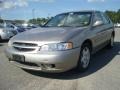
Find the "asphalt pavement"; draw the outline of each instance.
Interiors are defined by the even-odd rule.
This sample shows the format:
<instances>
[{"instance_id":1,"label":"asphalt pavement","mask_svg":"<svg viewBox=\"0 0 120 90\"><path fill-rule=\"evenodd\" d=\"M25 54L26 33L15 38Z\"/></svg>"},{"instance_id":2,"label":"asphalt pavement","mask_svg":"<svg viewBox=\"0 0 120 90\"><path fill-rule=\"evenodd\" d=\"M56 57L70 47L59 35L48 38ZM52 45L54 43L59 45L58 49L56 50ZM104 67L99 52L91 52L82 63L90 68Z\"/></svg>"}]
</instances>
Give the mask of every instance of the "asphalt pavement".
<instances>
[{"instance_id":1,"label":"asphalt pavement","mask_svg":"<svg viewBox=\"0 0 120 90\"><path fill-rule=\"evenodd\" d=\"M0 90L120 90L120 29L116 29L115 46L114 45L113 49L107 49L105 48L101 50L94 55L93 55L91 63L91 67L84 73L77 72L74 70L69 71L64 73L54 74L40 72L34 71L30 71L24 70L12 65L12 64L8 62L7 58L5 56L4 51L7 46L7 41L4 41L0 42Z\"/></svg>"}]
</instances>

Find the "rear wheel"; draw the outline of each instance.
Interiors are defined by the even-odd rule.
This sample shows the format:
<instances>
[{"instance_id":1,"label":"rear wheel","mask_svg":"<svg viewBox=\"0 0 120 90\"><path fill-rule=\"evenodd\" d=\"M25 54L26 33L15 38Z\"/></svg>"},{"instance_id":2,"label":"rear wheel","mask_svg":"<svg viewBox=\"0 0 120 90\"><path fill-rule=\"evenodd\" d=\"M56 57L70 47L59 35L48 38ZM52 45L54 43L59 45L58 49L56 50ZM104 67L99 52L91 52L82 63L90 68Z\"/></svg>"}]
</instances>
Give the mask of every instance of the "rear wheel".
<instances>
[{"instance_id":1,"label":"rear wheel","mask_svg":"<svg viewBox=\"0 0 120 90\"><path fill-rule=\"evenodd\" d=\"M85 43L85 45L84 43L81 49L80 54L80 55L77 68L78 71L82 71L83 72L87 70L90 64L91 54L91 47L89 43Z\"/></svg>"},{"instance_id":2,"label":"rear wheel","mask_svg":"<svg viewBox=\"0 0 120 90\"><path fill-rule=\"evenodd\" d=\"M112 48L114 45L114 36L112 35L109 42L108 47L108 48Z\"/></svg>"}]
</instances>

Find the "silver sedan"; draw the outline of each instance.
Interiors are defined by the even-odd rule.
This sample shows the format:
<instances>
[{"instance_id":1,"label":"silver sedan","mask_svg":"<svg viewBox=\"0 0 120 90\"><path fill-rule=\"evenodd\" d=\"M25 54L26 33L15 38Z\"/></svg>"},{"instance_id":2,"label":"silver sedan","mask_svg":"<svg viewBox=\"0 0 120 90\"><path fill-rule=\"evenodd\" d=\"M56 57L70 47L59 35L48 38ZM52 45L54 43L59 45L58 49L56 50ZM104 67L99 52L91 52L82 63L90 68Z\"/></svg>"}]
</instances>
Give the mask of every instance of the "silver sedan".
<instances>
[{"instance_id":1,"label":"silver sedan","mask_svg":"<svg viewBox=\"0 0 120 90\"><path fill-rule=\"evenodd\" d=\"M9 40L8 47L6 50L6 55L11 63L12 63L22 68L32 70L37 70L45 72L62 72L67 71L73 68L77 68L77 70L82 71L83 71L87 70L90 65L91 57L92 53L93 54L102 48L106 46L111 47L114 45L114 36L115 36L113 23L111 21L107 15L99 11L81 11L77 12L69 12L60 14L56 16L50 20L42 27L35 30L30 30L23 33L19 34Z\"/></svg>"}]
</instances>

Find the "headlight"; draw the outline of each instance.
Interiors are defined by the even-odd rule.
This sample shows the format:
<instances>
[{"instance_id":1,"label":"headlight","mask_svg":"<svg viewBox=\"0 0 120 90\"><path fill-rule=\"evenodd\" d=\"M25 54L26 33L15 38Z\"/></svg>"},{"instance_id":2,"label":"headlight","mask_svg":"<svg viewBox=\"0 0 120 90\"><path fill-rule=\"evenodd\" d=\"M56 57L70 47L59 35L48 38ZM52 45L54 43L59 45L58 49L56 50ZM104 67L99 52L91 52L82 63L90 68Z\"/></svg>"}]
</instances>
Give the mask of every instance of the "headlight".
<instances>
[{"instance_id":1,"label":"headlight","mask_svg":"<svg viewBox=\"0 0 120 90\"><path fill-rule=\"evenodd\" d=\"M49 44L41 46L40 51L61 51L68 50L73 48L73 44L71 42L69 43L63 43Z\"/></svg>"}]
</instances>

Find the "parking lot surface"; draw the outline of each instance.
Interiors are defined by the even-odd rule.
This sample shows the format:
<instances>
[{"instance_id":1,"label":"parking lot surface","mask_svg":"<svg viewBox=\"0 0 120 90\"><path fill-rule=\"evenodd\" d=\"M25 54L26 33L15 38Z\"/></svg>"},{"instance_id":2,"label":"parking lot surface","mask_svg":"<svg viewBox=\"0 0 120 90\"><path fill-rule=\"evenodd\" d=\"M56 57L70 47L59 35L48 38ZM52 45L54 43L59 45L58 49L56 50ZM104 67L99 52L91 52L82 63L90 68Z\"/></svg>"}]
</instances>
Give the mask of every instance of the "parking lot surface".
<instances>
[{"instance_id":1,"label":"parking lot surface","mask_svg":"<svg viewBox=\"0 0 120 90\"><path fill-rule=\"evenodd\" d=\"M8 62L7 58L5 56L4 51L7 46L7 41L4 41L0 42L0 90L120 90L120 29L117 28L116 30L115 45L113 49L107 49L105 48L98 52L92 57L91 66L88 70L87 72L83 73L75 72L77 71L73 70L63 73L55 74L46 73L31 71L24 70L12 65L12 64Z\"/></svg>"}]
</instances>

